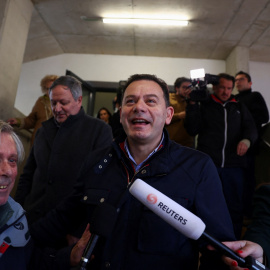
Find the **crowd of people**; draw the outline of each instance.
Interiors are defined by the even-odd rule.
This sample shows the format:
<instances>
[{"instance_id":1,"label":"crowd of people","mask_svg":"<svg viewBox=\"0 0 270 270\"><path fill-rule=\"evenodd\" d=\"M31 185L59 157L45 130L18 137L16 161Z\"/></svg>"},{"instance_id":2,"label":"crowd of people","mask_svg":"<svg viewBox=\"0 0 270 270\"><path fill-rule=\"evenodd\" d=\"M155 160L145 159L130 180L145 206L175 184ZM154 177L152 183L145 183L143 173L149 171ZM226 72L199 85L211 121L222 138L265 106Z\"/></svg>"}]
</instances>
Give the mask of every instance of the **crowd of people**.
<instances>
[{"instance_id":1,"label":"crowd of people","mask_svg":"<svg viewBox=\"0 0 270 270\"><path fill-rule=\"evenodd\" d=\"M96 118L86 114L82 106L82 91L80 83L73 76L45 76L40 85L47 89L46 98L50 104L49 119L38 120L37 102L31 114L34 120L30 126L25 125L27 117L23 119L10 118L6 122L0 122L0 269L69 269L79 267L89 242L94 247L86 269L180 269L185 270L206 269L244 269L235 258L225 257L202 236L196 242L176 230L132 196L129 189L136 180L140 179L172 199L202 220L209 234L232 249L241 257L252 256L260 263L267 265L270 259L270 185L264 185L255 192L253 207L251 203L256 185L254 167L255 158L262 127L269 119L267 107L261 94L251 90L251 78L249 74L241 71L235 77L224 73L218 75L219 80L205 98L199 101L192 99L191 80L182 76L175 81L175 93L169 93L167 84L155 75L143 74L132 75L122 88L121 98L117 97L117 109L113 115L104 106L99 110ZM17 173L17 166L23 159L23 147L11 125L27 128L35 127L34 123L39 123L25 167L19 179L18 186L14 200L10 196ZM188 227L190 222L181 214L165 205L162 210L175 216ZM249 215L253 208L252 221L243 236L242 229L244 216ZM91 242L95 233L99 236L97 243ZM117 132L112 129L114 121L118 122ZM234 85L240 93L232 96Z\"/></svg>"}]
</instances>

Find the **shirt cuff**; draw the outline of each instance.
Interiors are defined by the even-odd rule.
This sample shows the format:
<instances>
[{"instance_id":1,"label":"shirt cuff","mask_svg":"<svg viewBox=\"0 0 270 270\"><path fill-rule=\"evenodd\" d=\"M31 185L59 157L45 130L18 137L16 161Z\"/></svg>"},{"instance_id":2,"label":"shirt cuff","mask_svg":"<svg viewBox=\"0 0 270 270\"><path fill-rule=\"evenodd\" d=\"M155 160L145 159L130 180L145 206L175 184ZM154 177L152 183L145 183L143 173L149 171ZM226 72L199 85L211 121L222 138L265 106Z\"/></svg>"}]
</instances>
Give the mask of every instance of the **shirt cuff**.
<instances>
[{"instance_id":1,"label":"shirt cuff","mask_svg":"<svg viewBox=\"0 0 270 270\"><path fill-rule=\"evenodd\" d=\"M248 139L244 139L240 141L244 143L245 143L248 148L250 147L250 141Z\"/></svg>"}]
</instances>

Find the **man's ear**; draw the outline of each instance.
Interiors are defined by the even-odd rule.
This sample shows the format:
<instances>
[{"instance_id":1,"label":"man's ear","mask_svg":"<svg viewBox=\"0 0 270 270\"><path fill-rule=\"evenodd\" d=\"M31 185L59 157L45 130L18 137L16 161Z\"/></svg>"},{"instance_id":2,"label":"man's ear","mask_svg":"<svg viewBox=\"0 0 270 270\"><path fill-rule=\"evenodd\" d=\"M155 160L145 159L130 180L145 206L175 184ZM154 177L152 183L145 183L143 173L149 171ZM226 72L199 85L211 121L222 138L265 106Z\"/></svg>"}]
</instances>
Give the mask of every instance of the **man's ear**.
<instances>
[{"instance_id":1,"label":"man's ear","mask_svg":"<svg viewBox=\"0 0 270 270\"><path fill-rule=\"evenodd\" d=\"M165 109L167 110L166 115L165 124L168 125L169 125L173 116L174 112L174 110L172 106L169 106Z\"/></svg>"},{"instance_id":2,"label":"man's ear","mask_svg":"<svg viewBox=\"0 0 270 270\"><path fill-rule=\"evenodd\" d=\"M82 96L79 96L78 101L77 99L78 103L82 103Z\"/></svg>"}]
</instances>

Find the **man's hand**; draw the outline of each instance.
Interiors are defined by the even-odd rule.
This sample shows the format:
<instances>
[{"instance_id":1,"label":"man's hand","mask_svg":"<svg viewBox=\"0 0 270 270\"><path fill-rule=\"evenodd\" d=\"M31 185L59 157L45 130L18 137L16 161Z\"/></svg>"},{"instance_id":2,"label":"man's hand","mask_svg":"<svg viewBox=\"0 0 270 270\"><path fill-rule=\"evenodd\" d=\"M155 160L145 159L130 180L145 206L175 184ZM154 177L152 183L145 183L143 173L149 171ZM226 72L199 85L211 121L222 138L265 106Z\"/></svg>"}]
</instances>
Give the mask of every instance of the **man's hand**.
<instances>
[{"instance_id":1,"label":"man's hand","mask_svg":"<svg viewBox=\"0 0 270 270\"><path fill-rule=\"evenodd\" d=\"M71 245L72 245L76 244L79 240L80 239L72 235L68 234L66 237L67 244L70 246Z\"/></svg>"},{"instance_id":2,"label":"man's hand","mask_svg":"<svg viewBox=\"0 0 270 270\"><path fill-rule=\"evenodd\" d=\"M240 240L240 241L227 242L223 242L223 244L227 246L238 254L239 256L244 258L248 256L251 256L258 261L262 263L263 261L263 250L261 246L255 243L248 241L244 240ZM225 264L229 265L231 270L235 270L246 269L244 268L239 267L236 261L228 257L223 256L223 260Z\"/></svg>"},{"instance_id":3,"label":"man's hand","mask_svg":"<svg viewBox=\"0 0 270 270\"><path fill-rule=\"evenodd\" d=\"M18 123L17 119L15 118L11 118L7 120L8 121L6 122L12 126L19 124Z\"/></svg>"},{"instance_id":4,"label":"man's hand","mask_svg":"<svg viewBox=\"0 0 270 270\"><path fill-rule=\"evenodd\" d=\"M241 156L245 155L248 149L248 146L242 141L240 141L237 146L237 155Z\"/></svg>"},{"instance_id":5,"label":"man's hand","mask_svg":"<svg viewBox=\"0 0 270 270\"><path fill-rule=\"evenodd\" d=\"M183 94L184 97L189 99L190 98L190 94L192 91L192 90L190 87L185 90L184 91L184 96Z\"/></svg>"},{"instance_id":6,"label":"man's hand","mask_svg":"<svg viewBox=\"0 0 270 270\"><path fill-rule=\"evenodd\" d=\"M86 228L81 238L80 239L73 248L71 252L70 259L70 265L73 266L74 266L78 265L80 261L84 251L90 238L91 234L89 230L90 226L91 225L87 224Z\"/></svg>"}]
</instances>

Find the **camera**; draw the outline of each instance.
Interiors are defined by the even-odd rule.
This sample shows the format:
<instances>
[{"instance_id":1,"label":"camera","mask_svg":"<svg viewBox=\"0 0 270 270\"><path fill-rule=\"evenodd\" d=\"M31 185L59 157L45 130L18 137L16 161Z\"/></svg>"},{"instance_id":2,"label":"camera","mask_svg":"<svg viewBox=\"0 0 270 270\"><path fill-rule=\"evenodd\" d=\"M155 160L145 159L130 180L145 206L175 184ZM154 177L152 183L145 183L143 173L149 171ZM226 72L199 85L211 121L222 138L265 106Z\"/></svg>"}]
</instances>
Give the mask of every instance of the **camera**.
<instances>
[{"instance_id":1,"label":"camera","mask_svg":"<svg viewBox=\"0 0 270 270\"><path fill-rule=\"evenodd\" d=\"M217 85L219 82L219 76L217 75L213 75L208 73L204 73L204 69L199 69L195 70L191 70L190 72L191 78L191 84L190 86L192 90L190 94L190 99L193 101L201 101L206 100L209 95L209 91L207 87L208 84Z\"/></svg>"}]
</instances>

